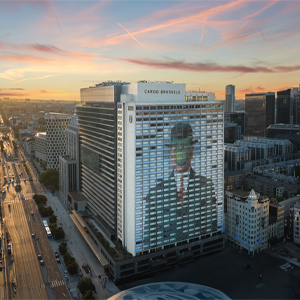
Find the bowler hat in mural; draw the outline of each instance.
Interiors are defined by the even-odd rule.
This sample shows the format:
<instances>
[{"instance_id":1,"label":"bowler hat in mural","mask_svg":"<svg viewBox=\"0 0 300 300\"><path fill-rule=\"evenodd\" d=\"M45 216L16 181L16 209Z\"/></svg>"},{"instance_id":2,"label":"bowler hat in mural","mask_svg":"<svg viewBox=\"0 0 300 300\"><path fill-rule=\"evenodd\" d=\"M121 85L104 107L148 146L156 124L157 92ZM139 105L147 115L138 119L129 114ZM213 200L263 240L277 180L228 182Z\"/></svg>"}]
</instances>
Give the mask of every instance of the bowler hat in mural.
<instances>
[{"instance_id":1,"label":"bowler hat in mural","mask_svg":"<svg viewBox=\"0 0 300 300\"><path fill-rule=\"evenodd\" d=\"M198 140L194 140L192 126L188 123L179 122L171 130L171 143L167 144L165 144L165 146L170 147L176 146L181 144L185 144L187 146L185 147L190 147L194 144L198 142Z\"/></svg>"}]
</instances>

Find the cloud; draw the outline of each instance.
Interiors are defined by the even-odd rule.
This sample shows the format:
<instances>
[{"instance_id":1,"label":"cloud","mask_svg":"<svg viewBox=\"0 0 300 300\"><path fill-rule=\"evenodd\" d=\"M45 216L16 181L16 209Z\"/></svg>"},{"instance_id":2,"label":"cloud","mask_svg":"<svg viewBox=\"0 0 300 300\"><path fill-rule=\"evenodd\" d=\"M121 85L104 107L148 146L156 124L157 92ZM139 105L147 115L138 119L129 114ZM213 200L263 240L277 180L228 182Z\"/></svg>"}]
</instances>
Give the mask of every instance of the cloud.
<instances>
[{"instance_id":1,"label":"cloud","mask_svg":"<svg viewBox=\"0 0 300 300\"><path fill-rule=\"evenodd\" d=\"M0 93L0 97L25 97L29 95L30 94L25 94L11 93Z\"/></svg>"},{"instance_id":2,"label":"cloud","mask_svg":"<svg viewBox=\"0 0 300 300\"><path fill-rule=\"evenodd\" d=\"M172 61L161 61L145 59L123 58L118 58L117 60L126 62L138 65L147 66L152 68L161 69L173 69L181 71L204 72L226 72L249 73L273 73L297 71L300 70L300 65L286 66L282 66L266 67L260 66L228 65L220 65L216 63L204 63L198 62L190 63L176 60Z\"/></svg>"},{"instance_id":3,"label":"cloud","mask_svg":"<svg viewBox=\"0 0 300 300\"><path fill-rule=\"evenodd\" d=\"M4 88L0 89L0 91L11 90L9 91L14 90L25 90L22 88Z\"/></svg>"},{"instance_id":4,"label":"cloud","mask_svg":"<svg viewBox=\"0 0 300 300\"><path fill-rule=\"evenodd\" d=\"M37 52L49 54L66 57L79 58L84 58L95 59L95 54L91 53L76 53L63 50L58 47L51 45L39 44L35 43L31 44L17 43L12 43L8 42L0 41L0 49L6 50L17 51L24 51L24 50Z\"/></svg>"}]
</instances>

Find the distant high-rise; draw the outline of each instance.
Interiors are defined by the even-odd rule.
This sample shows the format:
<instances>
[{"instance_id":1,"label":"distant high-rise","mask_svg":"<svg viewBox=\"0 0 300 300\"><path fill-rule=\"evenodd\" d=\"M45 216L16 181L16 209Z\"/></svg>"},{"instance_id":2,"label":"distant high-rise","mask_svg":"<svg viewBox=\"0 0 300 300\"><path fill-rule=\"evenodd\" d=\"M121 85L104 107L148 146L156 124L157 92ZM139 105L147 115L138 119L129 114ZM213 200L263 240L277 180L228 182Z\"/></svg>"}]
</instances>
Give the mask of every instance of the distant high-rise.
<instances>
[{"instance_id":1,"label":"distant high-rise","mask_svg":"<svg viewBox=\"0 0 300 300\"><path fill-rule=\"evenodd\" d=\"M276 122L277 124L281 123L286 124L293 124L293 109L294 99L291 94L291 89L286 89L288 90L278 91L277 94L277 109Z\"/></svg>"},{"instance_id":2,"label":"distant high-rise","mask_svg":"<svg viewBox=\"0 0 300 300\"><path fill-rule=\"evenodd\" d=\"M46 128L47 150L47 169L54 169L59 170L59 156L66 154L66 136L65 132L68 125L71 119L71 115L64 114L60 113L47 113L44 118L46 119Z\"/></svg>"},{"instance_id":3,"label":"distant high-rise","mask_svg":"<svg viewBox=\"0 0 300 300\"><path fill-rule=\"evenodd\" d=\"M235 86L233 85L228 85L226 86L225 95L225 107L224 111L227 112L234 112L235 110Z\"/></svg>"},{"instance_id":4,"label":"distant high-rise","mask_svg":"<svg viewBox=\"0 0 300 300\"><path fill-rule=\"evenodd\" d=\"M294 101L294 105L293 114L294 112L293 120L294 124L296 124L300 125L300 85L299 87L293 88L292 87L291 94L292 98L293 97Z\"/></svg>"},{"instance_id":5,"label":"distant high-rise","mask_svg":"<svg viewBox=\"0 0 300 300\"><path fill-rule=\"evenodd\" d=\"M275 123L275 93L269 92L270 93L246 94L245 97L245 136L266 136L266 131L268 126Z\"/></svg>"}]
</instances>

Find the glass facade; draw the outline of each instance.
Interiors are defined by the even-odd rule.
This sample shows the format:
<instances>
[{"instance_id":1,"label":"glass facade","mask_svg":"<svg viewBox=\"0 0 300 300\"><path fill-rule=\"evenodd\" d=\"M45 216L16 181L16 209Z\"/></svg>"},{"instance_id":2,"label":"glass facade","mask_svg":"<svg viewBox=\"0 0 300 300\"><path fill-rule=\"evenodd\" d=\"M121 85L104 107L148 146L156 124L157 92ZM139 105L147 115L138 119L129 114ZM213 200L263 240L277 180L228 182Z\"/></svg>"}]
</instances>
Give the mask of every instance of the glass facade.
<instances>
[{"instance_id":1,"label":"glass facade","mask_svg":"<svg viewBox=\"0 0 300 300\"><path fill-rule=\"evenodd\" d=\"M115 138L116 126L116 102L91 102L81 106L77 106L76 110L80 127L80 150L81 172L81 189L89 207L94 214L109 231L113 235L116 230L116 165L115 161L116 155L116 142Z\"/></svg>"},{"instance_id":2,"label":"glass facade","mask_svg":"<svg viewBox=\"0 0 300 300\"><path fill-rule=\"evenodd\" d=\"M223 110L222 104L206 102L202 104L196 104L188 103L180 105L136 105L134 111L135 119L135 178L126 178L128 185L135 184L135 244L136 254L169 245L190 240L222 231L223 225ZM121 137L122 125L122 104L119 104L118 117L118 149L124 142ZM118 181L118 189L120 188L117 201L121 201L121 187ZM118 159L122 159L118 151Z\"/></svg>"},{"instance_id":3,"label":"glass facade","mask_svg":"<svg viewBox=\"0 0 300 300\"><path fill-rule=\"evenodd\" d=\"M293 124L293 99L291 96L291 89L287 89L289 90L279 91L277 93L277 118L276 123L291 124Z\"/></svg>"},{"instance_id":4,"label":"glass facade","mask_svg":"<svg viewBox=\"0 0 300 300\"><path fill-rule=\"evenodd\" d=\"M275 123L275 93L264 93L260 94L245 94L245 136L259 136L263 137L266 136L266 131L268 126Z\"/></svg>"}]
</instances>

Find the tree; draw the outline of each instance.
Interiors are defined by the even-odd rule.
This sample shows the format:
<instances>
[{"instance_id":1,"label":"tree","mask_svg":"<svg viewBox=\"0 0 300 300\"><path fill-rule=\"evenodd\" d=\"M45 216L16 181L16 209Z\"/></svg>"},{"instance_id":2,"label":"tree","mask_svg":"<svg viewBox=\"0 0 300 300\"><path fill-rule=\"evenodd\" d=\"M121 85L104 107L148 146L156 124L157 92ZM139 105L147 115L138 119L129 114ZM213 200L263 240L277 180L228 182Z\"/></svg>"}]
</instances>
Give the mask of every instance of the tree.
<instances>
[{"instance_id":1,"label":"tree","mask_svg":"<svg viewBox=\"0 0 300 300\"><path fill-rule=\"evenodd\" d=\"M77 287L82 295L84 295L85 292L89 290L94 291L95 291L95 286L92 281L92 279L87 277L87 278L82 279L78 281L78 283Z\"/></svg>"},{"instance_id":2,"label":"tree","mask_svg":"<svg viewBox=\"0 0 300 300\"><path fill-rule=\"evenodd\" d=\"M276 201L279 202L283 201L284 199L284 197L280 196L276 196Z\"/></svg>"},{"instance_id":3,"label":"tree","mask_svg":"<svg viewBox=\"0 0 300 300\"><path fill-rule=\"evenodd\" d=\"M66 242L62 242L59 246L59 252L62 254L60 255L65 255L67 252L67 246Z\"/></svg>"},{"instance_id":4,"label":"tree","mask_svg":"<svg viewBox=\"0 0 300 300\"><path fill-rule=\"evenodd\" d=\"M39 181L45 185L46 187L52 189L53 191L59 189L59 171L52 169L48 169L47 171L43 172L39 175Z\"/></svg>"},{"instance_id":5,"label":"tree","mask_svg":"<svg viewBox=\"0 0 300 300\"><path fill-rule=\"evenodd\" d=\"M83 295L83 299L88 300L94 300L95 298L92 290L86 290L84 294Z\"/></svg>"},{"instance_id":6,"label":"tree","mask_svg":"<svg viewBox=\"0 0 300 300\"><path fill-rule=\"evenodd\" d=\"M69 252L66 252L63 257L64 259L64 261L66 265L67 266L73 263L74 261L75 263L75 258L72 256L71 255Z\"/></svg>"},{"instance_id":7,"label":"tree","mask_svg":"<svg viewBox=\"0 0 300 300\"><path fill-rule=\"evenodd\" d=\"M62 227L58 227L60 228L55 228L52 230L52 234L56 240L63 239L65 237L65 233Z\"/></svg>"},{"instance_id":8,"label":"tree","mask_svg":"<svg viewBox=\"0 0 300 300\"><path fill-rule=\"evenodd\" d=\"M67 265L67 271L68 271L70 275L74 275L78 273L78 265L75 261Z\"/></svg>"},{"instance_id":9,"label":"tree","mask_svg":"<svg viewBox=\"0 0 300 300\"><path fill-rule=\"evenodd\" d=\"M52 214L49 218L50 223L56 223L57 220L57 216L54 214Z\"/></svg>"},{"instance_id":10,"label":"tree","mask_svg":"<svg viewBox=\"0 0 300 300\"><path fill-rule=\"evenodd\" d=\"M47 203L47 199L46 196L42 195L35 194L33 197L33 198L38 206L42 204L45 205Z\"/></svg>"}]
</instances>

